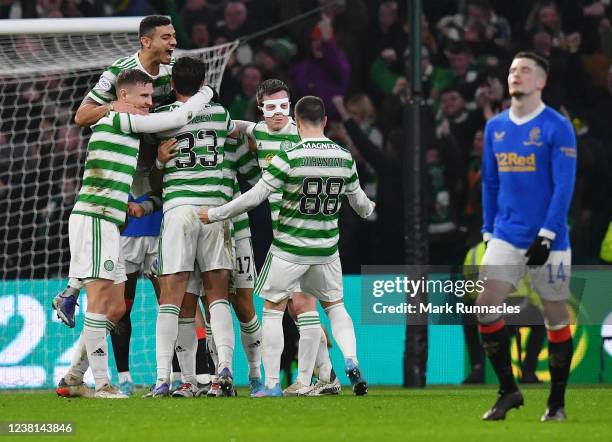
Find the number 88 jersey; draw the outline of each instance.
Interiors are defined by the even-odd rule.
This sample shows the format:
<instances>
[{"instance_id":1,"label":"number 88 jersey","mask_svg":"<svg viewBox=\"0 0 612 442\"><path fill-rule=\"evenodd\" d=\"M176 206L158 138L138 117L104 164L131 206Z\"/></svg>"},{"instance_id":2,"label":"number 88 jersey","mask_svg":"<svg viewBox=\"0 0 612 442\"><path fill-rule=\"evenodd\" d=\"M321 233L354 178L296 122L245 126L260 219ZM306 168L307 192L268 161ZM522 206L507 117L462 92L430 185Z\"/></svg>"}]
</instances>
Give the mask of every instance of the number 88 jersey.
<instances>
[{"instance_id":1,"label":"number 88 jersey","mask_svg":"<svg viewBox=\"0 0 612 442\"><path fill-rule=\"evenodd\" d=\"M327 264L338 258L338 241L339 237L338 222L339 212L344 195L357 192L360 188L354 160L349 151L326 138L304 139L294 147L279 151L263 174L261 181L271 192L283 192L278 222L274 229L271 253L287 261L300 264Z\"/></svg>"},{"instance_id":2,"label":"number 88 jersey","mask_svg":"<svg viewBox=\"0 0 612 442\"><path fill-rule=\"evenodd\" d=\"M217 206L225 203L223 191L223 172L224 146L227 136L234 131L235 126L226 109L219 104L211 103L202 108L200 112L191 119L188 124L178 129L156 134L158 140L173 138L177 140L178 155L165 165L163 183L163 212L180 205ZM158 108L156 112L170 111L183 104L180 101L172 104Z\"/></svg>"}]
</instances>

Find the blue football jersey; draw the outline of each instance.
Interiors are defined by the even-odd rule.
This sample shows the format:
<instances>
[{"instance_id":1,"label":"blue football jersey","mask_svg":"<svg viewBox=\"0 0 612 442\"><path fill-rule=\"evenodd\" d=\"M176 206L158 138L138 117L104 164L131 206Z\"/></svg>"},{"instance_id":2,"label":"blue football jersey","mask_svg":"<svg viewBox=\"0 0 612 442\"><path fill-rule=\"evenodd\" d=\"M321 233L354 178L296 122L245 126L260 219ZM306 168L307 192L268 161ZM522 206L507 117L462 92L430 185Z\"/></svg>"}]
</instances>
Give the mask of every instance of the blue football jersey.
<instances>
[{"instance_id":1,"label":"blue football jersey","mask_svg":"<svg viewBox=\"0 0 612 442\"><path fill-rule=\"evenodd\" d=\"M572 126L568 120L550 107L542 105L539 114L518 124L511 119L509 109L490 119L486 125L482 172L483 233L487 232L522 249L528 248L542 229L555 234L551 250L565 250L570 247L567 220L575 181L577 154L576 140Z\"/></svg>"},{"instance_id":2,"label":"blue football jersey","mask_svg":"<svg viewBox=\"0 0 612 442\"><path fill-rule=\"evenodd\" d=\"M122 232L121 236L131 237L154 236L159 236L163 212L161 208L152 213L141 218L128 217L128 223L126 229ZM130 193L128 201L140 203L144 201L148 198L148 195L143 195L138 198L134 199Z\"/></svg>"}]
</instances>

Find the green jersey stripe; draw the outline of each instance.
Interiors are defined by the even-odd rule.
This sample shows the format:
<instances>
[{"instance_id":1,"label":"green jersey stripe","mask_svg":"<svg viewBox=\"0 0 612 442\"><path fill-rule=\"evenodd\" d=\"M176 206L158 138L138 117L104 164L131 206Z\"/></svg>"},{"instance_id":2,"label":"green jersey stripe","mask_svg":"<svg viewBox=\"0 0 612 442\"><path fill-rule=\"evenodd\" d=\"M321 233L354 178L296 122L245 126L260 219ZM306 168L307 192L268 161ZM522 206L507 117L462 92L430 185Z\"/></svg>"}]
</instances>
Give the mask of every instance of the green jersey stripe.
<instances>
[{"instance_id":1,"label":"green jersey stripe","mask_svg":"<svg viewBox=\"0 0 612 442\"><path fill-rule=\"evenodd\" d=\"M76 200L78 202L85 202L118 210L123 211L127 211L127 193L126 196L126 202L120 201L114 199L96 195L86 194L79 194Z\"/></svg>"},{"instance_id":2,"label":"green jersey stripe","mask_svg":"<svg viewBox=\"0 0 612 442\"><path fill-rule=\"evenodd\" d=\"M279 240L274 237L272 244L277 247L281 250L290 254L299 256L308 257L325 257L334 255L337 251L338 247L337 243L330 247L325 248L313 247L305 247L295 246Z\"/></svg>"},{"instance_id":3,"label":"green jersey stripe","mask_svg":"<svg viewBox=\"0 0 612 442\"><path fill-rule=\"evenodd\" d=\"M129 146L122 145L110 142L102 141L90 141L88 147L88 151L103 150L128 156L137 157L140 149Z\"/></svg>"},{"instance_id":4,"label":"green jersey stripe","mask_svg":"<svg viewBox=\"0 0 612 442\"><path fill-rule=\"evenodd\" d=\"M93 176L87 176L83 181L82 186L87 186L96 187L102 189L111 189L120 191L126 193L130 193L130 185L123 182L118 182L111 179L106 179L100 178Z\"/></svg>"},{"instance_id":5,"label":"green jersey stripe","mask_svg":"<svg viewBox=\"0 0 612 442\"><path fill-rule=\"evenodd\" d=\"M326 230L299 228L283 224L282 219L277 227L277 231L285 233L292 236L304 238L325 239L333 238L338 236L339 232L338 228Z\"/></svg>"},{"instance_id":6,"label":"green jersey stripe","mask_svg":"<svg viewBox=\"0 0 612 442\"><path fill-rule=\"evenodd\" d=\"M122 173L133 176L136 171L135 167L114 162L106 160L86 160L85 170L100 169Z\"/></svg>"}]
</instances>

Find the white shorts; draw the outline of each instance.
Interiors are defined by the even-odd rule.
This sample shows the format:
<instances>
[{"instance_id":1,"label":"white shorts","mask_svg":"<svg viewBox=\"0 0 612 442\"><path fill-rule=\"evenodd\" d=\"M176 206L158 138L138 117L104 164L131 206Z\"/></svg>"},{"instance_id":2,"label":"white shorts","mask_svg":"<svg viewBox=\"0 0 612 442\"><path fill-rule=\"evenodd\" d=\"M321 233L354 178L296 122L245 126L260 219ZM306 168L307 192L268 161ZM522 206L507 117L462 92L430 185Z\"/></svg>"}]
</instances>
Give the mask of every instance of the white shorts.
<instances>
[{"instance_id":1,"label":"white shorts","mask_svg":"<svg viewBox=\"0 0 612 442\"><path fill-rule=\"evenodd\" d=\"M163 275L172 274L185 271L192 271L196 262L202 272L221 269L233 270L233 261L231 239L231 225L229 221L207 224L203 224L198 217L199 206L182 205L171 209L165 212L161 230L160 246L158 252L158 274Z\"/></svg>"},{"instance_id":2,"label":"white shorts","mask_svg":"<svg viewBox=\"0 0 612 442\"><path fill-rule=\"evenodd\" d=\"M289 298L296 290L300 285L302 291L324 302L333 302L343 298L342 268L339 258L327 264L297 264L286 261L268 252L267 257L260 274L254 291L261 297L271 302L278 303Z\"/></svg>"},{"instance_id":3,"label":"white shorts","mask_svg":"<svg viewBox=\"0 0 612 442\"><path fill-rule=\"evenodd\" d=\"M232 276L233 282L232 286L239 289L244 288L254 288L255 274L255 265L253 255L253 250L251 240L248 236L236 241L235 252L235 267Z\"/></svg>"},{"instance_id":4,"label":"white shorts","mask_svg":"<svg viewBox=\"0 0 612 442\"><path fill-rule=\"evenodd\" d=\"M530 275L532 286L542 299L550 301L560 301L568 299L570 295L569 289L571 274L571 249L560 251L551 251L547 261L544 265L533 269L526 266L527 258L525 257L526 249L518 249L511 244L500 239L494 238L488 243L481 266L479 279L483 280L484 278L508 282L516 288L527 271Z\"/></svg>"},{"instance_id":5,"label":"white shorts","mask_svg":"<svg viewBox=\"0 0 612 442\"><path fill-rule=\"evenodd\" d=\"M71 214L69 218L69 238L71 258L68 277L82 280L87 279L103 279L110 280L117 284L127 281L119 231L117 225L103 219L79 214Z\"/></svg>"},{"instance_id":6,"label":"white shorts","mask_svg":"<svg viewBox=\"0 0 612 442\"><path fill-rule=\"evenodd\" d=\"M151 266L157 254L158 237L149 236L135 237L121 236L121 244L125 261L126 274L141 272L146 275L151 275Z\"/></svg>"},{"instance_id":7,"label":"white shorts","mask_svg":"<svg viewBox=\"0 0 612 442\"><path fill-rule=\"evenodd\" d=\"M189 277L187 286L186 293L190 293L199 296L204 296L203 285L202 283L201 272L197 264L194 266L194 270L189 273Z\"/></svg>"}]
</instances>

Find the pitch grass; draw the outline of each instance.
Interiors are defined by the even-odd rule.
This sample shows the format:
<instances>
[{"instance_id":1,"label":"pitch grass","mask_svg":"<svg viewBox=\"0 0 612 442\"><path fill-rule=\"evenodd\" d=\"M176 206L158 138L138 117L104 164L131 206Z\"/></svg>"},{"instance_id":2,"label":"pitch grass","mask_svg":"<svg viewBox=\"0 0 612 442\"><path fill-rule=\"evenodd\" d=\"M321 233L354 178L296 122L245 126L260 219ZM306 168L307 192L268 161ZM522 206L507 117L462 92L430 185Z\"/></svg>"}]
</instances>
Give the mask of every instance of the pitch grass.
<instances>
[{"instance_id":1,"label":"pitch grass","mask_svg":"<svg viewBox=\"0 0 612 442\"><path fill-rule=\"evenodd\" d=\"M568 422L539 423L545 407L547 387L523 388L526 406L510 412L504 422L483 422L480 415L494 403L496 391L492 388L460 388L432 387L421 390L408 390L396 388L373 387L366 397L353 397L346 388L343 395L336 397L250 399L245 389L240 389L238 398L196 399L143 399L139 396L126 400L59 399L53 392L14 392L0 394L0 422L42 421L49 422L73 422L77 435L57 437L47 436L10 438L21 441L31 440L138 441L289 441L331 442L342 441L496 441L612 441L612 388L599 386L570 386L567 397ZM10 439L0 435L0 442Z\"/></svg>"}]
</instances>

